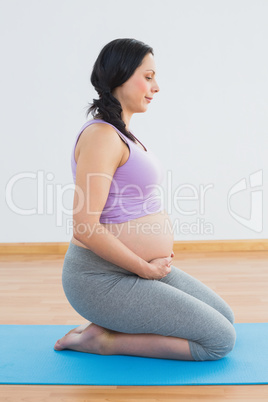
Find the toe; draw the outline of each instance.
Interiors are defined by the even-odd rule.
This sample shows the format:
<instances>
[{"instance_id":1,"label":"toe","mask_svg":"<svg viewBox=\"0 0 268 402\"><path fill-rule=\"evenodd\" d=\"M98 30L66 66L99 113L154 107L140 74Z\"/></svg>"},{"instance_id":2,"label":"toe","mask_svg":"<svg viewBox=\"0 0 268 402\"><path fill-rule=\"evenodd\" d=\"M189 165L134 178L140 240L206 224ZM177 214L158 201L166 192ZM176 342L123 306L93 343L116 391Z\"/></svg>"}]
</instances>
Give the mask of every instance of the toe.
<instances>
[{"instance_id":1,"label":"toe","mask_svg":"<svg viewBox=\"0 0 268 402\"><path fill-rule=\"evenodd\" d=\"M55 350L59 351L63 349L63 347L59 339L54 346L54 350Z\"/></svg>"}]
</instances>

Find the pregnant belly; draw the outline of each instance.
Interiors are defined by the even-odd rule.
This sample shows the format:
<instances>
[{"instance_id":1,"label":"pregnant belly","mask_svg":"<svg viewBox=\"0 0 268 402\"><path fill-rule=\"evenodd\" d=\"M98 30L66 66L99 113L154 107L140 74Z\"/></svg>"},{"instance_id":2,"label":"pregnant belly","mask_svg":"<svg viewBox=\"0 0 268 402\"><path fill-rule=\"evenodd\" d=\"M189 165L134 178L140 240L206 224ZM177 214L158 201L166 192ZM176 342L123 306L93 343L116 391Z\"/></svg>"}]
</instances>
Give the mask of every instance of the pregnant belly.
<instances>
[{"instance_id":1,"label":"pregnant belly","mask_svg":"<svg viewBox=\"0 0 268 402\"><path fill-rule=\"evenodd\" d=\"M121 223L103 224L110 232L136 254L148 262L153 259L170 256L171 252L172 252L174 239L172 228L172 224L167 213L165 210L158 213L149 215L126 222ZM87 248L81 243L73 238L72 241L74 244Z\"/></svg>"}]
</instances>

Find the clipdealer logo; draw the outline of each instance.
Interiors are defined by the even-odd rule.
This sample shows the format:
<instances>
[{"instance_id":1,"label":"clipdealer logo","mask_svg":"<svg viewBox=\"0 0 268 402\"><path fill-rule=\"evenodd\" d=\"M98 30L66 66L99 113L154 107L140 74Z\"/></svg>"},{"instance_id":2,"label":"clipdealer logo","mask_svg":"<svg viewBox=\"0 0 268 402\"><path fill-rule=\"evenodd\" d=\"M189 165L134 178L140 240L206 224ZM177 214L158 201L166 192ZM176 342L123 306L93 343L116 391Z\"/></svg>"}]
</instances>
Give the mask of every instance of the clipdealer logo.
<instances>
[{"instance_id":1,"label":"clipdealer logo","mask_svg":"<svg viewBox=\"0 0 268 402\"><path fill-rule=\"evenodd\" d=\"M64 194L69 191L77 193L78 204L74 210L82 208L87 199L82 190L72 183L64 185L52 183L54 175L41 170L36 172L21 172L16 174L10 178L6 186L5 196L7 205L10 210L18 215L28 216L35 215L54 215L56 219L56 226L62 226L64 215L72 217L74 211L73 207L66 208L63 201ZM167 207L166 210L170 216L174 210L179 216L192 216L197 218L195 222L191 222L187 219L181 222L177 217L173 223L171 231L183 234L199 234L210 235L214 233L214 226L212 222L208 222L204 219L197 216L205 216L207 207L206 202L207 192L215 187L213 184L195 186L189 183L182 184L174 189L172 181L172 171L167 171L167 184L166 189L159 185L154 186L163 206L165 199ZM236 222L253 231L260 233L263 229L263 171L259 170L250 174L248 184L246 178L243 178L233 185L228 192L227 197L227 205L228 211L231 216ZM37 201L34 206L27 208L23 208L19 206L18 197L13 197L17 190L15 185L24 186L30 180L37 195ZM239 194L244 196L247 203L250 198L250 218L247 218L234 209L235 197ZM143 200L142 188L135 186L136 194L133 198ZM69 219L65 226L68 230L72 229L73 220ZM187 202L188 210L182 209L182 204ZM194 201L195 208L188 209ZM95 214L89 209L88 213ZM109 175L108 179L114 181ZM122 191L126 191L125 187Z\"/></svg>"},{"instance_id":2,"label":"clipdealer logo","mask_svg":"<svg viewBox=\"0 0 268 402\"><path fill-rule=\"evenodd\" d=\"M263 170L259 170L249 175L249 186L247 184L246 178L243 178L233 185L228 194L227 202L228 206L228 210L230 214L237 222L245 227L258 233L262 232L263 228L263 191L261 188L263 185ZM242 216L237 212L234 211L231 206L231 201L236 194L243 192L245 197L250 197L250 216L248 219Z\"/></svg>"}]
</instances>

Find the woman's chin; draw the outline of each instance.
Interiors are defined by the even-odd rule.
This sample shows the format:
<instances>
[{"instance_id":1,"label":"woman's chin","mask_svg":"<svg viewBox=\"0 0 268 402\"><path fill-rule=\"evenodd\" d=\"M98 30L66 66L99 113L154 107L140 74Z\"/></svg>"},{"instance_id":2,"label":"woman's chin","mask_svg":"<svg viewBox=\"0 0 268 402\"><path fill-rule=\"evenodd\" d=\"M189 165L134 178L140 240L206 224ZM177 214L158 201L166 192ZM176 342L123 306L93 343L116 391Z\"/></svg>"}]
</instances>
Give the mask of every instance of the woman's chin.
<instances>
[{"instance_id":1,"label":"woman's chin","mask_svg":"<svg viewBox=\"0 0 268 402\"><path fill-rule=\"evenodd\" d=\"M143 113L147 111L148 109L148 105L142 107L139 109L140 110L135 113Z\"/></svg>"}]
</instances>

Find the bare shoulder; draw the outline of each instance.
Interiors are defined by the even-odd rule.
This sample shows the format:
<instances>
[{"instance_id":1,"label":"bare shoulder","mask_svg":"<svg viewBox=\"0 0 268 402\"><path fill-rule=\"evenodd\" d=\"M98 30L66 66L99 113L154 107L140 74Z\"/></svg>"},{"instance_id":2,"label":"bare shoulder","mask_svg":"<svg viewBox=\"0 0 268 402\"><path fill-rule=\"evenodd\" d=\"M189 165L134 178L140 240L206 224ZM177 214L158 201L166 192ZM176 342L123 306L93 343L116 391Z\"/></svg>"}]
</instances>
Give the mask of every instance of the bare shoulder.
<instances>
[{"instance_id":1,"label":"bare shoulder","mask_svg":"<svg viewBox=\"0 0 268 402\"><path fill-rule=\"evenodd\" d=\"M84 148L91 147L95 149L98 148L105 149L110 149L112 152L115 148L120 152L124 152L123 142L119 135L113 127L108 124L102 123L95 123L90 125L84 129L79 138L76 146L75 153L75 159L77 163L82 146Z\"/></svg>"}]
</instances>

